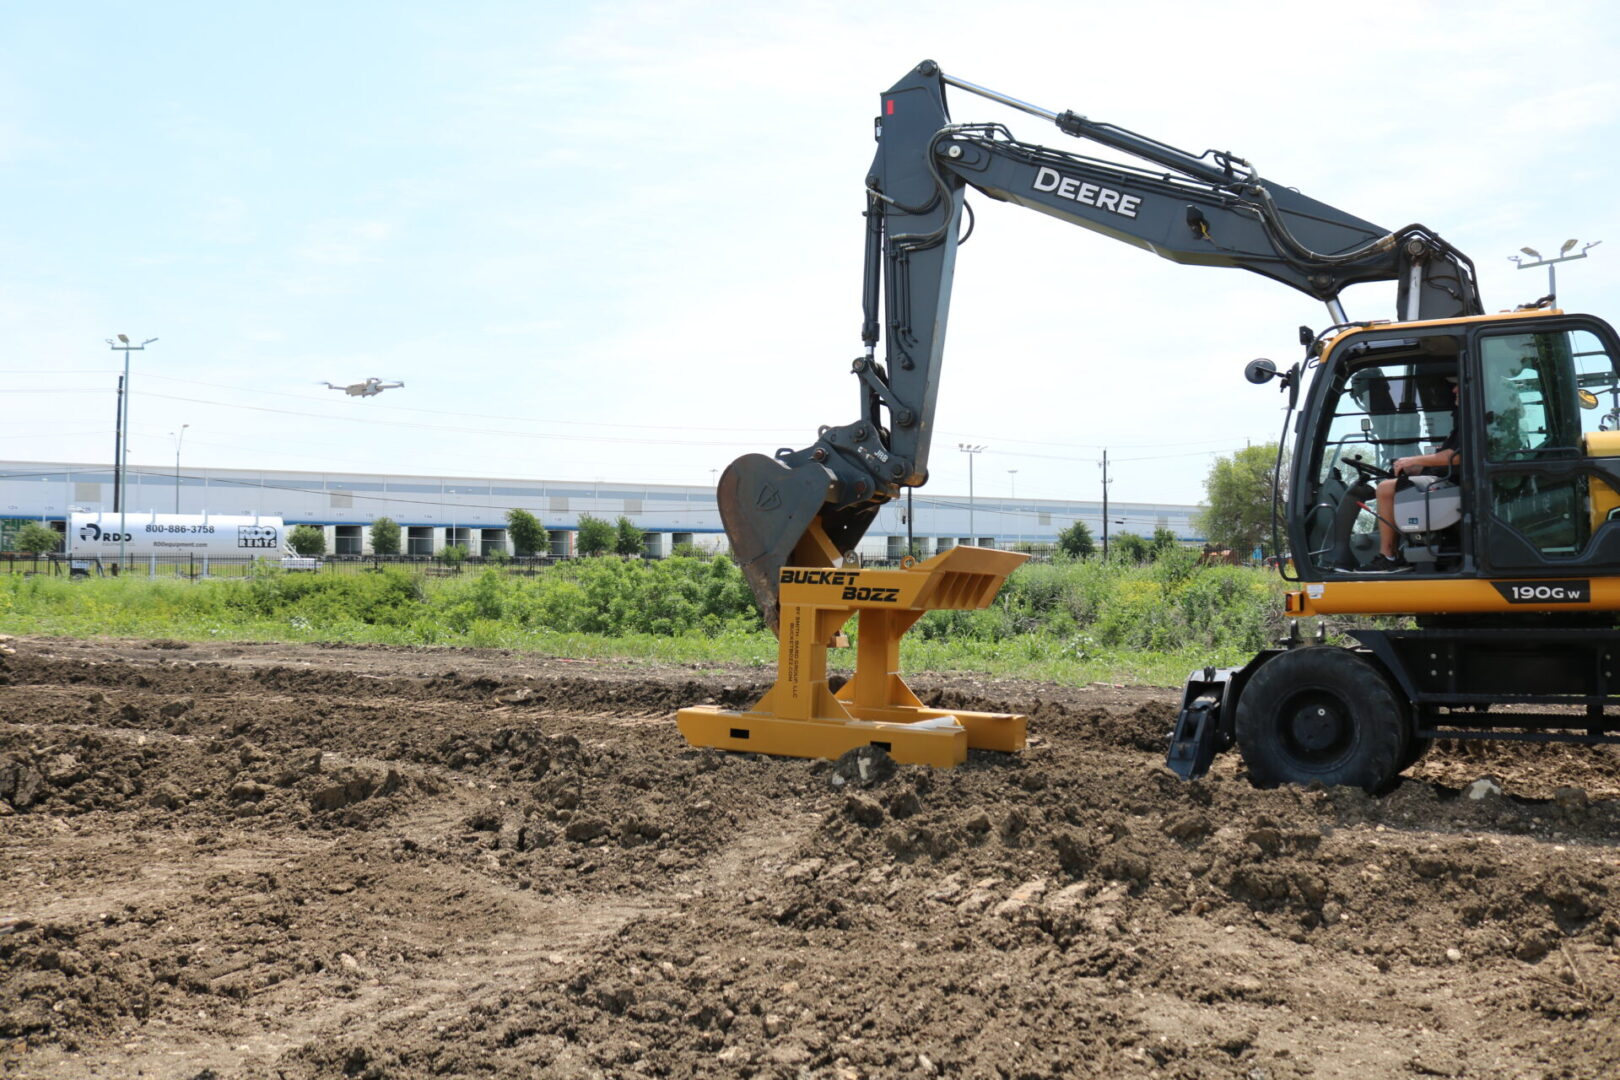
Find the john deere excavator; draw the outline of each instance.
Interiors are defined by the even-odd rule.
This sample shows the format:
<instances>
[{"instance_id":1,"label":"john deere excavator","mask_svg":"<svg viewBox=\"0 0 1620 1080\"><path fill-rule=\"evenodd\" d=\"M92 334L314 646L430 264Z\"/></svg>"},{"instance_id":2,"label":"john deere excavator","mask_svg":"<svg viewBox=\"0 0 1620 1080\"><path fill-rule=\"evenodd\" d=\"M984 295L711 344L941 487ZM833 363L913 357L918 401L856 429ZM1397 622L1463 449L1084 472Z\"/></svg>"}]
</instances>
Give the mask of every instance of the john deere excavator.
<instances>
[{"instance_id":1,"label":"john deere excavator","mask_svg":"<svg viewBox=\"0 0 1620 1080\"><path fill-rule=\"evenodd\" d=\"M861 404L853 422L821 428L811 446L739 458L721 476L717 498L733 551L774 630L784 583L842 584L844 597L868 592L842 564L885 503L926 480L954 266L971 188L1182 263L1254 271L1325 302L1332 324L1320 332L1300 328L1303 358L1285 367L1255 360L1245 374L1256 384L1278 379L1290 405L1278 470L1289 478L1278 516L1288 552L1286 612L1296 633L1237 669L1203 669L1188 680L1168 762L1184 778L1203 775L1217 751L1237 745L1256 784L1324 782L1384 788L1437 737L1616 743L1620 724L1604 710L1616 701L1620 595L1620 341L1604 320L1559 311L1551 295L1510 313L1484 314L1472 262L1425 225L1384 229L1261 177L1247 161L1227 152L1190 153L1069 111L1053 112L950 76L926 61L881 95L876 154L866 182L863 352L852 364ZM1128 165L1017 140L1002 124L952 122L946 108L949 87L1049 120L1062 134L1110 148L1143 164ZM1415 629L1351 630L1350 649L1300 637L1301 616L1412 615ZM1351 322L1339 298L1350 284L1395 281L1395 319ZM1446 475L1419 484L1403 477L1382 511L1376 490L1399 460L1425 454L1447 460Z\"/></svg>"}]
</instances>

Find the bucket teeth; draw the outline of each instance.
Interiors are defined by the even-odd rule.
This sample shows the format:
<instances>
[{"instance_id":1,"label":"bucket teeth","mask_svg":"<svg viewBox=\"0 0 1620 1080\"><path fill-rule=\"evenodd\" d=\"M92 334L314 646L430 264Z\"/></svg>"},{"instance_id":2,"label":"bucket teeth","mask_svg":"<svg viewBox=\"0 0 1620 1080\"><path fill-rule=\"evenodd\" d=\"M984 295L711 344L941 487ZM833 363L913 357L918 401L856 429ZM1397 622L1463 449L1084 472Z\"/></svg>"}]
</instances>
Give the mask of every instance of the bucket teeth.
<instances>
[{"instance_id":1,"label":"bucket teeth","mask_svg":"<svg viewBox=\"0 0 1620 1080\"><path fill-rule=\"evenodd\" d=\"M718 506L734 558L753 591L767 625L775 632L779 622L779 574L816 522L832 483L832 474L821 465L811 464L790 468L766 456L754 454L738 458L722 474L717 491ZM810 565L834 565L825 561Z\"/></svg>"}]
</instances>

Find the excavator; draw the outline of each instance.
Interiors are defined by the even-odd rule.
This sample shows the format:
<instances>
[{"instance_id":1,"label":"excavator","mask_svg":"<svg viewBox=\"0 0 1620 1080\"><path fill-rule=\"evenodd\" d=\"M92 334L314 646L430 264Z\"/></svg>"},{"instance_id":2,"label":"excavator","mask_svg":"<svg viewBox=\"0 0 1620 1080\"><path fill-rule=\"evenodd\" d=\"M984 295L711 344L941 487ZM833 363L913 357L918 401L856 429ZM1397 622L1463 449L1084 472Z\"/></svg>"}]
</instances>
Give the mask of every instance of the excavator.
<instances>
[{"instance_id":1,"label":"excavator","mask_svg":"<svg viewBox=\"0 0 1620 1080\"><path fill-rule=\"evenodd\" d=\"M819 654L811 664L800 655L834 643L851 612L891 604L981 606L989 600L960 583L997 580L1009 567L962 563L951 587L886 590L852 556L881 505L926 482L955 259L971 222L968 189L1081 227L1182 264L1246 269L1323 301L1331 323L1319 331L1300 327L1301 358L1283 366L1257 359L1244 372L1256 385L1275 381L1287 397L1275 510L1290 637L1235 668L1201 668L1187 680L1166 763L1185 780L1207 773L1216 752L1238 747L1252 783L1387 787L1438 738L1617 743L1615 655L1620 652L1620 339L1603 319L1561 311L1551 295L1509 312L1485 313L1470 259L1421 223L1388 230L1267 179L1232 152L1191 153L1072 111L1054 112L949 75L928 60L880 95L875 157L866 180L862 352L852 363L860 400L856 420L820 428L810 446L737 458L719 479L718 504L733 552L782 647L783 681L748 719L770 717L772 707L815 719L816 701L835 711L865 696L879 722L920 707L895 673L899 624L881 626L865 691L830 693ZM1114 152L1107 158L1020 141L1001 123L957 123L946 109L950 89L1050 121L1064 135ZM783 753L830 756L862 741L890 748L890 729L857 725L837 738L772 737ZM1351 320L1340 298L1349 285L1394 281L1397 310L1390 319ZM1304 617L1406 616L1347 631L1349 646L1299 632ZM757 731L732 714L707 718L711 745L760 749ZM794 595L792 644L782 623L784 593ZM1419 484L1413 458L1442 464ZM926 726L946 723L939 713L920 713Z\"/></svg>"}]
</instances>

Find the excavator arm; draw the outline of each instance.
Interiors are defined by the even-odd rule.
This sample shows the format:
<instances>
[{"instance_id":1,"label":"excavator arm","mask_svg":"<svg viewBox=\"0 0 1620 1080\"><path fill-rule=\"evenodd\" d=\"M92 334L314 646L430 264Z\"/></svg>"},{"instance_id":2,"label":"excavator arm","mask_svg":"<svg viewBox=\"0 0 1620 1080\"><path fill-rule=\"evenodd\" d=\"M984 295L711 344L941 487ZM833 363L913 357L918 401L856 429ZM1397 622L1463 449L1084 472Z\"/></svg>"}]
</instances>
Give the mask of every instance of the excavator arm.
<instances>
[{"instance_id":1,"label":"excavator arm","mask_svg":"<svg viewBox=\"0 0 1620 1080\"><path fill-rule=\"evenodd\" d=\"M852 362L861 395L858 420L821 428L811 446L737 458L721 476L717 496L727 535L769 626L776 629L780 573L784 566L831 567L856 546L883 504L926 480L952 282L969 188L998 200L1026 207L1180 263L1244 269L1270 278L1326 302L1336 322L1347 322L1337 297L1349 284L1395 280L1400 318L1439 318L1481 313L1472 262L1420 224L1392 232L1260 177L1246 161L1227 152L1188 153L1138 134L1075 114L1048 111L946 75L932 61L922 63L883 95L876 127L877 151L866 182L863 353ZM1018 141L1000 124L953 124L945 104L947 85L1038 116L1070 136L1108 147L1144 164L1125 164Z\"/></svg>"}]
</instances>

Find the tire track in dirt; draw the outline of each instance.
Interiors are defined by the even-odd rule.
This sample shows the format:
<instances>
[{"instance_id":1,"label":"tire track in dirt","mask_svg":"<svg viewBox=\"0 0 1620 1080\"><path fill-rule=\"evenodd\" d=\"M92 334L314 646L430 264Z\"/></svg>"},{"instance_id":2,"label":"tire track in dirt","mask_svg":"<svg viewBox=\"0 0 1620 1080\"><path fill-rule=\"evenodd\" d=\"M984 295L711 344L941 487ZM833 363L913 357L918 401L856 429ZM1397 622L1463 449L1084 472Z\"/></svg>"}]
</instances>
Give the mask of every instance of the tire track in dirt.
<instances>
[{"instance_id":1,"label":"tire track in dirt","mask_svg":"<svg viewBox=\"0 0 1620 1080\"><path fill-rule=\"evenodd\" d=\"M384 837L265 832L253 818L241 823L246 830L165 830L154 842L146 831L101 830L86 817L35 819L33 842L49 842L54 864L95 870L90 891L63 890L43 904L26 905L0 892L0 903L34 925L93 925L104 912L137 908L166 914L186 910L206 941L209 908L216 921L256 897L254 879L330 879L332 839L363 839L363 848L349 847L348 856L374 862L396 857L402 843L426 854L392 890L436 890L479 914L449 940L435 943L432 920L397 924L396 936L436 952L431 962L375 963L358 947L333 957L348 983L334 989L324 971L228 992L239 1006L200 1010L197 1025L149 1024L99 1062L114 1075L171 1075L178 1059L190 1075L212 1067L220 1076L252 1075L283 1055L337 1038L386 1041L390 1033L449 1023L482 1004L518 992L531 981L561 978L599 943L639 917L664 917L695 898L731 890L742 875L782 865L817 818L745 820L699 870L686 870L648 890L617 896L537 895L505 877L489 851L472 857L447 851L445 841L489 795L489 781L445 768L427 768L353 754L326 752L326 771L401 769L439 794L415 800L407 811L388 820ZM82 688L34 685L35 713L58 713L47 732L52 741L199 755L219 736L81 722ZM192 988L208 991L252 976L264 961L249 950L232 958L209 955ZM48 1048L29 1062L30 1075L78 1075L76 1060ZM587 716L551 716L561 726L639 725L647 719L597 712ZM117 714L132 696L113 691L103 707ZM211 895L206 883L224 878L232 883L223 895ZM479 934L494 918L510 930ZM278 694L253 699L258 709L274 703ZM19 732L40 726L6 724L0 731ZM342 930L316 927L324 937Z\"/></svg>"},{"instance_id":2,"label":"tire track in dirt","mask_svg":"<svg viewBox=\"0 0 1620 1080\"><path fill-rule=\"evenodd\" d=\"M1614 1075L1620 1068L1620 817L1614 753L1539 748L1478 755L1440 746L1396 792L1254 790L1230 754L1204 782L1183 785L1161 767L1174 691L1110 686L1062 687L930 674L911 680L936 705L1030 713L1033 741L1020 756L977 755L957 771L901 767L869 788L839 787L827 765L689 749L672 729L670 704L752 698L760 674L613 663L582 665L489 651L22 641L0 728L0 776L25 777L25 801L0 823L0 858L18 869L0 888L50 914L1 938L0 1073L46 1080L134 1074L190 1080L206 1067L225 1077L514 1075L800 1076L1273 1077ZM1471 800L1461 788L1488 771L1504 791Z\"/></svg>"},{"instance_id":3,"label":"tire track in dirt","mask_svg":"<svg viewBox=\"0 0 1620 1080\"><path fill-rule=\"evenodd\" d=\"M220 1077L275 1075L275 1063L305 1047L328 1044L385 1045L397 1034L442 1030L468 1014L524 994L536 985L562 982L605 941L636 920L663 918L704 897L736 892L743 882L779 871L820 819L816 814L757 821L741 830L697 872L627 898L539 897L472 866L429 866L422 878L450 875L457 889L485 893L485 900L468 906L497 908L510 929L493 935L456 937L432 963L383 970L357 959L348 971L357 985L345 993L305 984L310 980L287 979L250 995L248 1005L230 1015L211 1015L205 1031L184 1027L147 1031L100 1057L96 1066L110 1076L190 1077L210 1068ZM301 861L319 858L327 841L280 839L210 853L206 863L185 860L146 862L137 881L94 897L63 899L28 914L33 921L89 920L138 893L147 905L170 907L194 903L199 877L228 873L248 875L295 867ZM426 838L441 836L465 805L443 803L419 810L394 823L393 834ZM82 1060L49 1051L36 1057L18 1076L76 1076ZM92 836L80 856L125 845ZM255 965L251 958L214 976L223 979ZM181 835L169 849L180 854L191 838ZM431 933L431 927L406 928L406 935Z\"/></svg>"}]
</instances>

